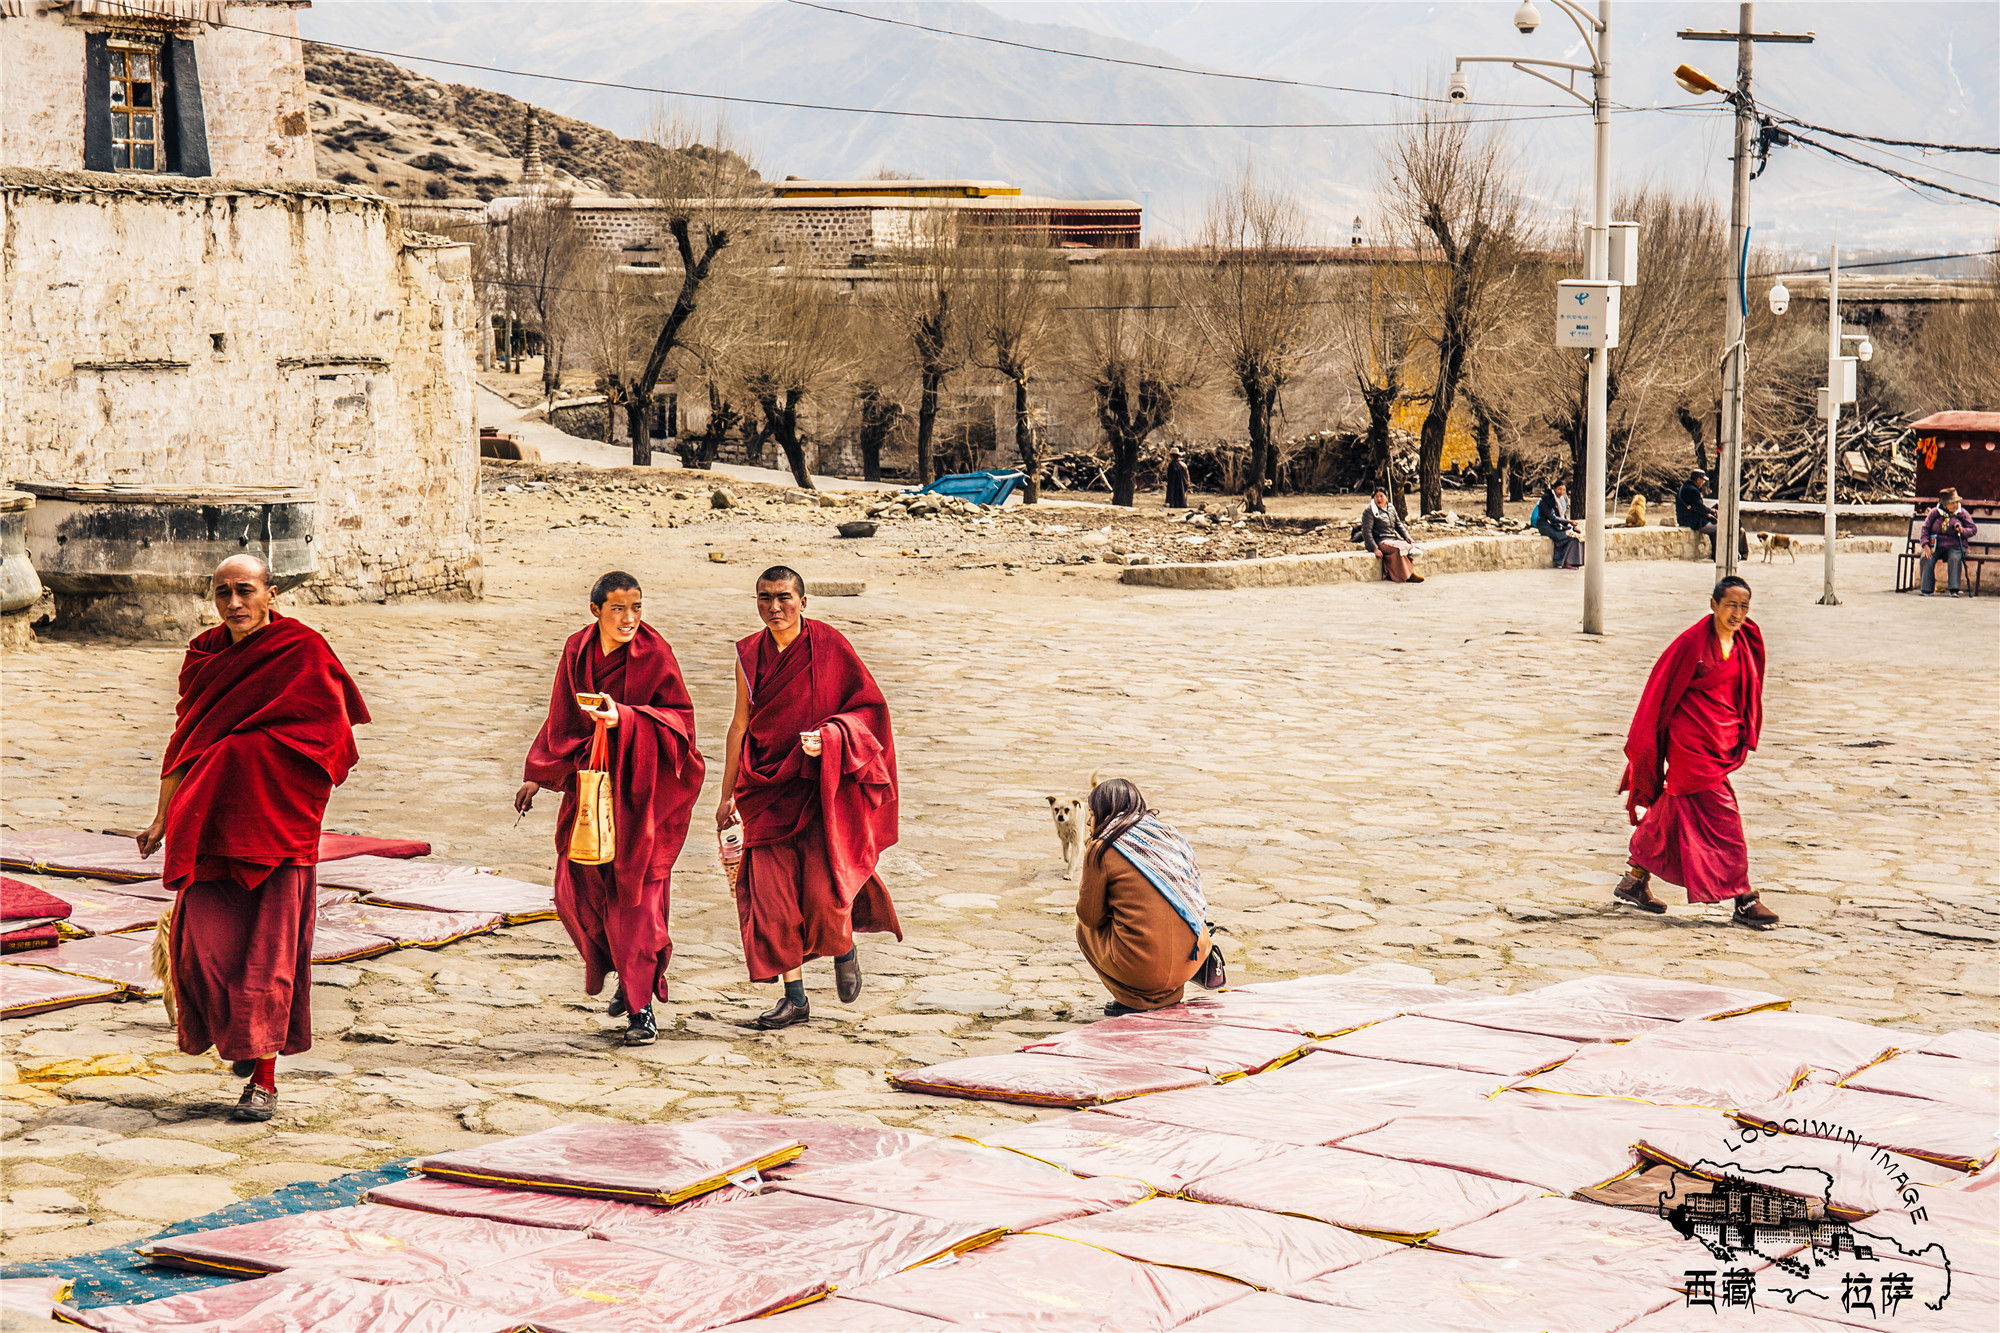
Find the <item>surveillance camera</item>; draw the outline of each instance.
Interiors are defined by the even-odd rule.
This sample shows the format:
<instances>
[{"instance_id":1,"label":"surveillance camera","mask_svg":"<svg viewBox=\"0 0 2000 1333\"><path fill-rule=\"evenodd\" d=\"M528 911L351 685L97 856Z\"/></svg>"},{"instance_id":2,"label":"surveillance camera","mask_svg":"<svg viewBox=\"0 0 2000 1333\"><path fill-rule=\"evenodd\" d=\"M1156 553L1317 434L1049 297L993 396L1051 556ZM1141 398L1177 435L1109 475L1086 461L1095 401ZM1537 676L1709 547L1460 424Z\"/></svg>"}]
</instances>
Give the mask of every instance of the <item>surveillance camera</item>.
<instances>
[{"instance_id":1,"label":"surveillance camera","mask_svg":"<svg viewBox=\"0 0 2000 1333\"><path fill-rule=\"evenodd\" d=\"M1875 349L1871 339L1864 338L1859 343L1856 350L1857 356L1861 362L1871 362Z\"/></svg>"},{"instance_id":2,"label":"surveillance camera","mask_svg":"<svg viewBox=\"0 0 2000 1333\"><path fill-rule=\"evenodd\" d=\"M1788 307L1790 293L1781 281L1774 284L1769 293L1769 307L1774 315L1783 315Z\"/></svg>"},{"instance_id":3,"label":"surveillance camera","mask_svg":"<svg viewBox=\"0 0 2000 1333\"><path fill-rule=\"evenodd\" d=\"M1464 102L1469 100L1470 95L1468 79L1462 71L1455 71L1450 77L1448 87L1448 99L1454 102Z\"/></svg>"},{"instance_id":4,"label":"surveillance camera","mask_svg":"<svg viewBox=\"0 0 2000 1333\"><path fill-rule=\"evenodd\" d=\"M1514 26L1524 35L1532 34L1540 24L1540 17L1538 12L1529 0L1525 0L1516 10L1513 17Z\"/></svg>"}]
</instances>

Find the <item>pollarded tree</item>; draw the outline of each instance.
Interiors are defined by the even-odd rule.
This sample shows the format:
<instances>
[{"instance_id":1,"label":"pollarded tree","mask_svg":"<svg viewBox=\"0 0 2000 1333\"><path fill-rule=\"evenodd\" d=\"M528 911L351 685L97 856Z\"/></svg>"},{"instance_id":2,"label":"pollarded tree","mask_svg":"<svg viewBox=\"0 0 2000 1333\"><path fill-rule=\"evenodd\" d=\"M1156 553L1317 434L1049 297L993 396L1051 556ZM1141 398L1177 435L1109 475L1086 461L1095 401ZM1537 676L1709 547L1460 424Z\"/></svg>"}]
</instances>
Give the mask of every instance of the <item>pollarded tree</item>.
<instances>
[{"instance_id":1,"label":"pollarded tree","mask_svg":"<svg viewBox=\"0 0 2000 1333\"><path fill-rule=\"evenodd\" d=\"M846 302L811 281L796 279L769 281L753 292L737 318L740 330L728 363L730 376L746 397L758 404L770 434L780 445L797 485L813 490L800 421L800 410L809 397L830 392L845 383L854 365L851 312Z\"/></svg>"},{"instance_id":2,"label":"pollarded tree","mask_svg":"<svg viewBox=\"0 0 2000 1333\"><path fill-rule=\"evenodd\" d=\"M1410 355L1415 341L1419 307L1409 288L1408 265L1374 264L1351 270L1343 292L1329 305L1337 320L1338 343L1368 418L1366 441L1374 485L1386 491L1399 511L1403 508L1404 478L1393 463L1390 432L1393 413L1406 394Z\"/></svg>"},{"instance_id":3,"label":"pollarded tree","mask_svg":"<svg viewBox=\"0 0 2000 1333\"><path fill-rule=\"evenodd\" d=\"M1049 244L1045 217L1031 217L1006 230L988 232L970 245L967 267L968 314L974 363L998 373L1011 385L1017 447L1026 479L1024 503L1039 503L1040 463L1036 425L1029 404L1029 386L1061 335L1059 306L1067 284L1067 259Z\"/></svg>"},{"instance_id":4,"label":"pollarded tree","mask_svg":"<svg viewBox=\"0 0 2000 1333\"><path fill-rule=\"evenodd\" d=\"M1225 368L1230 391L1246 405L1251 458L1244 495L1246 511L1263 512L1266 489L1275 485L1278 462L1271 424L1281 390L1308 363L1323 353L1333 336L1319 268L1302 262L1310 237L1303 212L1294 197L1265 188L1248 172L1210 201L1194 265L1185 271L1185 302L1211 353Z\"/></svg>"},{"instance_id":5,"label":"pollarded tree","mask_svg":"<svg viewBox=\"0 0 2000 1333\"><path fill-rule=\"evenodd\" d=\"M1198 333L1181 318L1175 292L1182 286L1178 275L1161 262L1140 258L1108 263L1075 281L1069 311L1069 373L1092 390L1099 424L1111 453L1112 504L1129 507L1135 505L1138 456L1147 437L1170 421L1177 406L1205 380Z\"/></svg>"},{"instance_id":6,"label":"pollarded tree","mask_svg":"<svg viewBox=\"0 0 2000 1333\"><path fill-rule=\"evenodd\" d=\"M967 248L961 242L957 215L950 207L941 204L909 210L909 239L893 258L895 267L885 292L884 311L907 341L920 379L917 419L917 466L920 485L935 480L935 436L941 396L949 377L963 366L969 353L965 307L967 296Z\"/></svg>"}]
</instances>

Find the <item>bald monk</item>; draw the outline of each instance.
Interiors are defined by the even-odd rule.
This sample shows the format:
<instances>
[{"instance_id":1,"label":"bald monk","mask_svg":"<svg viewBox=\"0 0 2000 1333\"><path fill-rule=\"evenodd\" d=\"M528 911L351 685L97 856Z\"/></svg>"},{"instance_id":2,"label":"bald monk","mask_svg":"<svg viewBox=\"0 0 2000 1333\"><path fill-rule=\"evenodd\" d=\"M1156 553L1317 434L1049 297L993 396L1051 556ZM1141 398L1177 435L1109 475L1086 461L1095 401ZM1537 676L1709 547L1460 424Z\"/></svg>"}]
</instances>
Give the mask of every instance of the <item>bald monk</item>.
<instances>
[{"instance_id":1,"label":"bald monk","mask_svg":"<svg viewBox=\"0 0 2000 1333\"><path fill-rule=\"evenodd\" d=\"M823 957L833 958L838 998L851 1004L863 983L854 932L902 933L893 904L875 871L880 852L898 839L898 786L893 737L886 699L849 642L829 625L806 619L807 593L801 574L780 565L765 571L756 582L756 605L765 629L737 642L736 708L728 735L725 777L715 820L719 829L742 819L744 855L734 888L748 971L755 982L784 981L784 995L752 1025L767 1030L793 1026L811 1017L803 980L803 963Z\"/></svg>"},{"instance_id":2,"label":"bald monk","mask_svg":"<svg viewBox=\"0 0 2000 1333\"><path fill-rule=\"evenodd\" d=\"M359 691L325 639L300 621L275 613L270 567L253 555L225 559L212 576L212 598L223 623L191 640L180 672L176 727L166 750L156 815L137 840L142 857L165 847L163 879L177 899L159 928L167 941L179 1047L189 1055L215 1049L247 1083L231 1118L267 1122L276 1108L275 1058L311 1048L310 993L318 850L324 811L332 789L345 779L358 756L352 728L371 719Z\"/></svg>"},{"instance_id":3,"label":"bald monk","mask_svg":"<svg viewBox=\"0 0 2000 1333\"><path fill-rule=\"evenodd\" d=\"M593 621L567 639L558 666L547 716L530 752L514 805L525 815L540 789L562 792L557 828L556 900L559 916L584 962L586 994L598 995L611 972L619 979L607 1012L627 1018L626 1045L649 1045L658 1038L652 1000L668 998L667 972L673 951L669 925L672 867L684 843L706 766L696 747L692 703L668 640L643 621L643 591L633 575L616 570L599 578L588 596ZM605 727L614 807L614 861L597 866L572 862L567 852L578 809L575 774L584 766L598 725Z\"/></svg>"}]
</instances>

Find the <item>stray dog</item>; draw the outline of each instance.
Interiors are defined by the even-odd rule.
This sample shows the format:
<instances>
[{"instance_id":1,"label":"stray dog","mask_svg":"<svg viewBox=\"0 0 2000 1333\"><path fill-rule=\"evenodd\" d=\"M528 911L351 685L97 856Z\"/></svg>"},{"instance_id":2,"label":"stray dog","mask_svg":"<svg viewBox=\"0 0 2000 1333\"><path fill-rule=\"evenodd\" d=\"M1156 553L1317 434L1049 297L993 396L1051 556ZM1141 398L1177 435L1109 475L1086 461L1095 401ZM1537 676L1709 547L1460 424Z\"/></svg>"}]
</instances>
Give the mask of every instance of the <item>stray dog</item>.
<instances>
[{"instance_id":1,"label":"stray dog","mask_svg":"<svg viewBox=\"0 0 2000 1333\"><path fill-rule=\"evenodd\" d=\"M174 906L170 905L161 912L155 927L151 944L151 967L162 989L162 1000L170 1023L177 1023L177 999L174 981L171 935Z\"/></svg>"},{"instance_id":2,"label":"stray dog","mask_svg":"<svg viewBox=\"0 0 2000 1333\"><path fill-rule=\"evenodd\" d=\"M1645 527L1648 523L1646 508L1646 501L1643 495L1635 494L1625 519L1625 526L1629 528Z\"/></svg>"},{"instance_id":3,"label":"stray dog","mask_svg":"<svg viewBox=\"0 0 2000 1333\"><path fill-rule=\"evenodd\" d=\"M1784 551L1788 556L1791 563L1796 563L1796 554L1797 544L1791 535L1760 532L1755 534L1763 548L1763 560L1767 563L1772 562L1774 551Z\"/></svg>"},{"instance_id":4,"label":"stray dog","mask_svg":"<svg viewBox=\"0 0 2000 1333\"><path fill-rule=\"evenodd\" d=\"M1075 879L1081 864L1087 820L1087 806L1085 800L1046 796L1056 828L1067 878ZM1099 780L1099 773L1094 770L1090 778L1090 788L1094 790Z\"/></svg>"}]
</instances>

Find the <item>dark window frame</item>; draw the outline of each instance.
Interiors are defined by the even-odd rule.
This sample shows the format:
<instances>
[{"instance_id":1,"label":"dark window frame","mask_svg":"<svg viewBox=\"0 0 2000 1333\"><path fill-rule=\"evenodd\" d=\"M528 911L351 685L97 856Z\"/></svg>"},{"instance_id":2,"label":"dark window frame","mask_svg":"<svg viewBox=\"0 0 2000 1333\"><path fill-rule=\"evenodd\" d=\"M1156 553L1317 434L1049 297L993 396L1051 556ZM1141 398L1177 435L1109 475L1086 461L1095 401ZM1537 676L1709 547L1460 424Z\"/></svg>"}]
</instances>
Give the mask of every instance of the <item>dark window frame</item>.
<instances>
[{"instance_id":1,"label":"dark window frame","mask_svg":"<svg viewBox=\"0 0 2000 1333\"><path fill-rule=\"evenodd\" d=\"M83 169L121 174L208 177L211 171L197 61L192 40L165 34L111 30L85 33ZM152 107L142 109L113 103L111 86L116 80L131 88L132 79L113 74L114 58L133 52L147 54L151 61ZM131 166L129 152L124 166L118 165L118 144L134 142L129 119L123 136L114 134L114 116L151 115L152 121L153 166Z\"/></svg>"}]
</instances>

